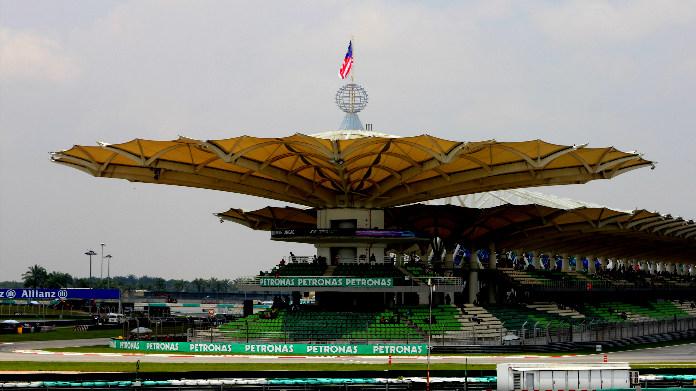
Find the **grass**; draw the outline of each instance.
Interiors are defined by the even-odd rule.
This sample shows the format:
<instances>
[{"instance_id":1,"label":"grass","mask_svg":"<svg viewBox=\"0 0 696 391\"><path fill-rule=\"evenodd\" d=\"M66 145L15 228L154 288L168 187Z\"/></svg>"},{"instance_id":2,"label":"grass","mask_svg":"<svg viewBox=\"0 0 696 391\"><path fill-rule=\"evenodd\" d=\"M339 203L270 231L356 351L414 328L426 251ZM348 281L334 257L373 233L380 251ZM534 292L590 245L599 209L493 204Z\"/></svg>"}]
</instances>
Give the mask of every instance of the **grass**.
<instances>
[{"instance_id":1,"label":"grass","mask_svg":"<svg viewBox=\"0 0 696 391\"><path fill-rule=\"evenodd\" d=\"M219 352L174 352L152 351L131 350L110 348L106 345L89 345L87 346L52 348L45 348L40 350L55 352L87 353L120 353L143 354L172 354L195 355L220 355L229 354L231 353Z\"/></svg>"},{"instance_id":2,"label":"grass","mask_svg":"<svg viewBox=\"0 0 696 391\"><path fill-rule=\"evenodd\" d=\"M141 362L139 372L179 372L202 371L376 371L397 370L426 370L426 363L400 363L389 366L385 364L351 364L329 363L324 364L312 363L284 363L280 364L268 363L153 363ZM11 362L0 362L0 371L67 371L90 372L135 372L135 362L130 363L112 362L48 362L15 361ZM446 370L465 370L464 364L440 364L431 364L431 371ZM466 368L470 370L495 370L495 364L469 364Z\"/></svg>"},{"instance_id":3,"label":"grass","mask_svg":"<svg viewBox=\"0 0 696 391\"><path fill-rule=\"evenodd\" d=\"M105 338L116 337L122 334L122 329L93 330L85 331L74 331L72 327L59 327L54 331L23 334L0 334L0 342L13 342L36 341L82 339L95 338Z\"/></svg>"},{"instance_id":4,"label":"grass","mask_svg":"<svg viewBox=\"0 0 696 391\"><path fill-rule=\"evenodd\" d=\"M376 371L399 370L413 370L418 371L426 369L426 363L396 363L390 367L385 364L353 364L331 363L322 364L314 363L283 363L279 364L271 363L155 363L141 362L139 372L158 372L227 371ZM135 362L128 363L118 362L44 362L22 361L0 362L0 371L30 371L43 372L47 371L104 372L135 372ZM666 363L632 364L631 369L668 369L696 368L696 362L689 363ZM435 363L431 365L431 371L464 371L464 364ZM466 368L471 371L481 370L490 371L495 370L495 364L469 364Z\"/></svg>"},{"instance_id":5,"label":"grass","mask_svg":"<svg viewBox=\"0 0 696 391\"><path fill-rule=\"evenodd\" d=\"M148 351L131 350L110 348L106 345L90 345L86 346L72 347L48 348L40 349L43 350L53 352L64 352L87 353L128 353L149 354L178 353L176 352ZM482 354L478 353L470 354L433 354L433 356L443 355L450 356L470 356L503 356L526 355L553 356L563 354L555 352L553 353L500 353ZM189 355L214 355L229 354L231 353L219 352L213 352L209 353L205 352L177 352L179 353Z\"/></svg>"},{"instance_id":6,"label":"grass","mask_svg":"<svg viewBox=\"0 0 696 391\"><path fill-rule=\"evenodd\" d=\"M629 351L650 348L666 347L694 343L696 340L690 339L689 340L673 341L635 345L629 348L606 349L601 352L597 352L594 350L587 350L568 352L522 352L492 353L458 353L434 354L434 356L440 355L455 356L459 355L472 357L479 356L548 356L571 355L580 355L609 353L623 351ZM41 349L53 352L71 352L94 353L135 353L150 354L165 353L167 352L149 351L139 351L111 348L106 345L90 345L88 346L53 348ZM184 354L204 355L208 354L217 355L226 353L215 352L217 353L186 353Z\"/></svg>"},{"instance_id":7,"label":"grass","mask_svg":"<svg viewBox=\"0 0 696 391\"><path fill-rule=\"evenodd\" d=\"M668 363L670 362L665 363L661 363L638 363L630 365L631 369L673 369L692 368L696 368L696 362L690 362Z\"/></svg>"}]
</instances>

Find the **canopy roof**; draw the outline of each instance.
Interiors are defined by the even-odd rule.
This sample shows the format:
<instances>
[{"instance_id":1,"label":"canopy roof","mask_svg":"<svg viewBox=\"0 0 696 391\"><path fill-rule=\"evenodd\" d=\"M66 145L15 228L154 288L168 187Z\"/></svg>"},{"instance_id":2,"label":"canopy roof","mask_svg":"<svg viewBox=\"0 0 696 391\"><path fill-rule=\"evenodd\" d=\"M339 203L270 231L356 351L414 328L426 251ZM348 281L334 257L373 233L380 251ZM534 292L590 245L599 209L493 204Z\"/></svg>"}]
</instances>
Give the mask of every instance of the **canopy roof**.
<instances>
[{"instance_id":1,"label":"canopy roof","mask_svg":"<svg viewBox=\"0 0 696 391\"><path fill-rule=\"evenodd\" d=\"M485 247L491 242L501 249L521 249L560 254L602 256L616 258L692 262L696 259L696 222L644 210L622 211L600 206L556 207L533 203L519 205L507 204L481 209L452 205L432 205L416 204L385 210L385 229L412 229L443 238L451 247L456 243ZM236 221L255 229L268 230L282 228L316 228L316 211L311 209L283 208L268 207L254 212L242 212L234 209L217 215L222 219ZM558 202L568 202L558 197L552 197Z\"/></svg>"},{"instance_id":2,"label":"canopy roof","mask_svg":"<svg viewBox=\"0 0 696 391\"><path fill-rule=\"evenodd\" d=\"M277 207L266 207L255 211L245 212L240 209L230 209L225 212L216 214L220 219L235 222L256 230L270 231L276 228L316 228L317 224L317 214L316 209L303 209L288 207L283 208Z\"/></svg>"},{"instance_id":3,"label":"canopy roof","mask_svg":"<svg viewBox=\"0 0 696 391\"><path fill-rule=\"evenodd\" d=\"M580 208L610 208L602 205L585 201L572 199L538 192L527 189L510 189L471 194L428 201L424 203L431 205L455 205L480 209L491 208L504 205L531 205L533 204L555 208L568 210ZM619 210L614 207L609 209ZM620 211L631 212L628 210L622 210Z\"/></svg>"},{"instance_id":4,"label":"canopy roof","mask_svg":"<svg viewBox=\"0 0 696 391\"><path fill-rule=\"evenodd\" d=\"M170 141L160 141L137 139L120 144L101 143L96 146L75 146L68 150L52 153L52 160L81 170L93 176L127 179L131 181L196 187L248 194L317 208L338 207L368 207L377 208L401 205L444 197L493 190L537 186L584 183L596 179L609 179L633 169L654 165L634 152L622 152L612 147L600 148L557 145L538 140L519 142L482 141L478 142L457 142L426 135L399 138L385 137L368 137L344 139L330 139L297 134L280 138L263 138L247 136L205 141L182 138Z\"/></svg>"}]
</instances>

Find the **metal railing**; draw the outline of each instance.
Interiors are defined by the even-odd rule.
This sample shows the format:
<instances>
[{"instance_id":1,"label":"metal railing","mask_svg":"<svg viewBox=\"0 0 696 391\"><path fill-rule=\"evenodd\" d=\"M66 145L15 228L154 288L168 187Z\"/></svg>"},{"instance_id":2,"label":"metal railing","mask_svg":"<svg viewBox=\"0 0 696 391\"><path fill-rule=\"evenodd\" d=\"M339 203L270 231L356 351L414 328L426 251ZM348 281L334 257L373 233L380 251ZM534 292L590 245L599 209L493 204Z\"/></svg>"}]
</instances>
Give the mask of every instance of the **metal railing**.
<instances>
[{"instance_id":1,"label":"metal railing","mask_svg":"<svg viewBox=\"0 0 696 391\"><path fill-rule=\"evenodd\" d=\"M411 230L366 229L340 229L323 229L319 228L299 229L290 228L286 229L275 229L271 231L271 237L275 238L296 237L300 236L305 237L341 237L350 236L376 238L414 238L418 237L429 238L429 235L419 234Z\"/></svg>"},{"instance_id":2,"label":"metal railing","mask_svg":"<svg viewBox=\"0 0 696 391\"><path fill-rule=\"evenodd\" d=\"M433 346L484 345L494 346L505 345L543 345L567 342L595 342L612 341L620 339L655 335L665 333L696 330L696 317L656 320L636 322L610 323L594 321L588 321L578 324L564 323L557 325L525 322L519 329L473 327L472 329L452 331L443 325L433 324L431 330L418 328L410 323L411 328L419 332L420 336L411 336L404 338L383 338L367 336L363 338L343 337L356 329L367 331L371 322L348 322L342 326L335 327L329 331L302 328L284 323L280 331L260 331L248 326L232 330L225 330L218 327L208 327L192 330L189 340L196 341L243 342L258 341L266 341L302 343L375 343L394 342L421 343L427 340L428 331L432 332L431 338Z\"/></svg>"},{"instance_id":3,"label":"metal railing","mask_svg":"<svg viewBox=\"0 0 696 391\"><path fill-rule=\"evenodd\" d=\"M353 276L286 276L280 275L276 278L293 278L300 279L325 278L392 278L394 282L394 287L405 286L415 286L427 284L429 279L432 285L456 286L464 284L464 280L460 277L429 277L411 278L406 276L404 277L385 277ZM238 280L241 285L255 285L261 287L261 279L270 278L275 278L277 277L270 275L272 276L254 276L240 277ZM306 286L304 287L297 287L305 289L312 287L310 286ZM264 286L263 288L268 288Z\"/></svg>"},{"instance_id":4,"label":"metal railing","mask_svg":"<svg viewBox=\"0 0 696 391\"><path fill-rule=\"evenodd\" d=\"M390 342L421 343L425 341L425 336L419 333L418 328L412 325L407 326L414 332L407 334L405 338L388 337L389 332L383 331L381 337L368 334L364 337L349 336L354 331L366 332L370 327L375 325L371 321L358 319L358 320L346 320L340 323L332 323L322 327L306 328L284 321L279 330L274 331L253 329L246 321L243 327L228 330L218 327L209 327L193 329L189 339L191 341L218 342L242 342L246 343L256 341L291 343L385 343Z\"/></svg>"}]
</instances>

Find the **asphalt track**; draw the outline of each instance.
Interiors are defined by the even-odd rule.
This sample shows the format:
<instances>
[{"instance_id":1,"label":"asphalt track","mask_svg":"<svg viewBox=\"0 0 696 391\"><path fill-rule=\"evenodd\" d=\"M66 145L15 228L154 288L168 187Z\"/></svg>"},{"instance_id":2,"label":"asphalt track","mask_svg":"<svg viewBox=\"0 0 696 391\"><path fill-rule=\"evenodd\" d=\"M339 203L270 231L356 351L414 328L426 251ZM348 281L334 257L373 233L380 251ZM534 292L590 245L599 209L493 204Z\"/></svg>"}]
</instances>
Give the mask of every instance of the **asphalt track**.
<instances>
[{"instance_id":1,"label":"asphalt track","mask_svg":"<svg viewBox=\"0 0 696 391\"><path fill-rule=\"evenodd\" d=\"M75 362L134 362L138 360L144 363L258 363L334 363L357 364L387 364L388 356L302 356L240 355L199 355L175 353L152 354L130 353L84 353L48 352L41 349L78 346L88 346L108 343L108 339L84 339L76 340L42 341L11 343L0 343L0 361ZM553 356L525 355L448 355L431 356L431 363L452 363L463 364L466 360L471 364L494 364L504 362L584 363L601 363L605 355L601 354L576 355L572 354ZM656 348L650 348L608 353L608 362L651 363L696 363L696 343L681 345ZM425 356L392 356L392 363L418 363L427 361Z\"/></svg>"}]
</instances>

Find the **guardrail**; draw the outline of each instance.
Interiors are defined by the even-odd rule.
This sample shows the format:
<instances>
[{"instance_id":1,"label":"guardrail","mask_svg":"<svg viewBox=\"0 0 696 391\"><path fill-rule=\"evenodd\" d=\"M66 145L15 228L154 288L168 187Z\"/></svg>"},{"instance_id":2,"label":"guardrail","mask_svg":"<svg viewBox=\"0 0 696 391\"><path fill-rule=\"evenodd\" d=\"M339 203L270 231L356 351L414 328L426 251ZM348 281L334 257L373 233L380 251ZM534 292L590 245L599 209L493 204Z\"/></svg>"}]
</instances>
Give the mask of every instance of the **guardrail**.
<instances>
[{"instance_id":1,"label":"guardrail","mask_svg":"<svg viewBox=\"0 0 696 391\"><path fill-rule=\"evenodd\" d=\"M456 285L463 285L463 279L459 277L432 277L416 279L407 277L381 277L359 276L281 276L276 277L274 276L254 276L240 277L238 280L241 285L261 285L261 279L268 278L285 278L308 279L316 278L320 277L325 278L392 278L394 281L394 286L423 285L427 284L429 279L432 285L445 285L449 286Z\"/></svg>"},{"instance_id":2,"label":"guardrail","mask_svg":"<svg viewBox=\"0 0 696 391\"><path fill-rule=\"evenodd\" d=\"M298 237L341 237L350 236L376 238L429 238L429 235L421 234L411 230L397 230L375 229L322 229L318 228L304 229L299 229L290 228L286 229L275 229L271 231L271 238Z\"/></svg>"}]
</instances>

